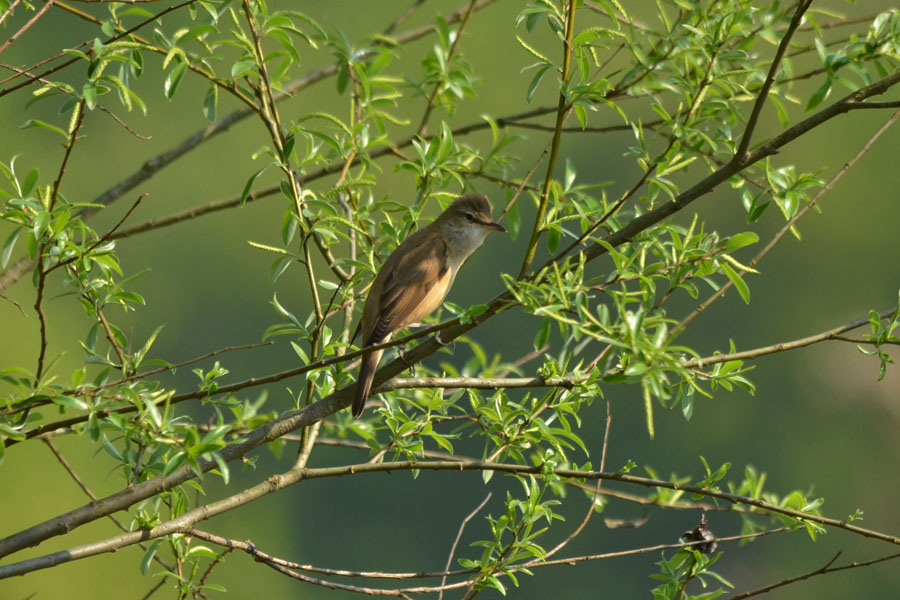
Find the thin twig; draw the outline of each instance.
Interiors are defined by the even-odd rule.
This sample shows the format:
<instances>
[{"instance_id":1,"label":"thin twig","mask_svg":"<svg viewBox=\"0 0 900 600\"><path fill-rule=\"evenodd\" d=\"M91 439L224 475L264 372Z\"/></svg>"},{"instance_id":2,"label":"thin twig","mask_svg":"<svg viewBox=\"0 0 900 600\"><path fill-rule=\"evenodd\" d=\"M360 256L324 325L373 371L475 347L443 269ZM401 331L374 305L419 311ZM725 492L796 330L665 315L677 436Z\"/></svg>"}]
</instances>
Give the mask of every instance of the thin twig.
<instances>
[{"instance_id":1,"label":"thin twig","mask_svg":"<svg viewBox=\"0 0 900 600\"><path fill-rule=\"evenodd\" d=\"M13 13L14 9L20 4L21 0L13 0L13 1L4 12L0 17L0 26L9 15Z\"/></svg>"},{"instance_id":2,"label":"thin twig","mask_svg":"<svg viewBox=\"0 0 900 600\"><path fill-rule=\"evenodd\" d=\"M108 231L94 242L82 253L71 257L63 261L58 262L45 271L47 274L59 268L70 264L76 260L88 254L109 240L140 204L143 199L149 194L144 192L136 200L121 219Z\"/></svg>"},{"instance_id":3,"label":"thin twig","mask_svg":"<svg viewBox=\"0 0 900 600\"><path fill-rule=\"evenodd\" d=\"M34 307L39 319L40 331L40 348L34 382L36 387L42 378L47 345L47 326L46 317L43 310L43 298L48 270L44 269L43 257L47 244L41 243L38 248L37 259L38 276L36 297ZM48 209L51 214L58 200L60 186L73 148L84 120L85 112L85 100L81 99L75 106L74 122L65 147L65 152L52 187Z\"/></svg>"},{"instance_id":4,"label":"thin twig","mask_svg":"<svg viewBox=\"0 0 900 600\"><path fill-rule=\"evenodd\" d=\"M97 497L84 482L67 460L53 443L51 439L42 439L69 475L91 500L96 501ZM127 532L128 528L113 515L105 515L122 531ZM156 555L154 555L154 560L165 569L171 572L172 568ZM139 547L146 551L146 544L140 543Z\"/></svg>"},{"instance_id":5,"label":"thin twig","mask_svg":"<svg viewBox=\"0 0 900 600\"><path fill-rule=\"evenodd\" d=\"M743 600L747 598L765 593L790 584L817 576L855 568L864 567L895 559L900 557L900 553L891 554L867 561L861 562L856 562L836 567L830 567L842 553L838 552L830 561L820 568L801 575L785 579L779 582L733 596L730 596L730 600Z\"/></svg>"},{"instance_id":6,"label":"thin twig","mask_svg":"<svg viewBox=\"0 0 900 600\"><path fill-rule=\"evenodd\" d=\"M579 526L569 534L566 538L545 554L544 559L551 557L567 545L584 530L595 511L598 499L601 493L602 479L598 479L595 488L594 493L586 514ZM611 404L607 399L606 404L606 416L604 433L599 470L604 472L608 445L609 434L611 422Z\"/></svg>"},{"instance_id":7,"label":"thin twig","mask_svg":"<svg viewBox=\"0 0 900 600\"><path fill-rule=\"evenodd\" d=\"M366 463L333 467L293 469L283 473L270 476L264 481L226 498L199 507L149 529L125 533L106 539L21 561L0 566L0 579L11 577L116 550L144 541L180 532L188 533L196 523L234 509L302 481L368 473L419 470L442 471L491 471L522 475L541 476L548 467L543 464L533 466L479 461L396 461L374 464ZM646 487L657 487L707 496L735 504L743 504L798 520L841 529L869 538L900 546L900 537L860 527L844 521L787 508L759 499L691 485L635 476L620 472L609 473L571 469L553 469L554 475L564 478L599 479L613 480ZM0 557L22 548L22 544L35 545L25 531L0 540ZM86 506L90 513L90 521L115 511L116 502L102 501ZM68 527L67 531L77 526L79 519L73 518L77 509L50 521L59 520ZM215 460L200 461L199 470L206 471L218 465ZM131 487L128 491L129 500L134 498L134 491L145 484L153 486L153 479ZM235 446L226 447L220 454L224 460L228 461L227 451ZM163 479L178 478L180 470L172 474ZM188 466L185 471L194 473Z\"/></svg>"},{"instance_id":8,"label":"thin twig","mask_svg":"<svg viewBox=\"0 0 900 600\"><path fill-rule=\"evenodd\" d=\"M384 31L384 35L390 35L401 25L410 18L421 5L424 4L425 0L415 0L411 6L394 20Z\"/></svg>"},{"instance_id":9,"label":"thin twig","mask_svg":"<svg viewBox=\"0 0 900 600\"><path fill-rule=\"evenodd\" d=\"M800 0L797 4L797 8L784 35L781 40L774 56L767 76L753 106L744 131L734 155L735 159L742 162L748 149L762 109L768 98L768 94L781 67L781 61L790 44L790 40L802 21L803 16L811 4L813 0Z\"/></svg>"},{"instance_id":10,"label":"thin twig","mask_svg":"<svg viewBox=\"0 0 900 600\"><path fill-rule=\"evenodd\" d=\"M451 548L444 570L449 572L455 552L464 530L469 521L476 516L491 498L493 492L489 492L476 508L464 518L460 524L458 531ZM440 586L442 588L439 593L438 600L442 600L448 574L443 575Z\"/></svg>"},{"instance_id":11,"label":"thin twig","mask_svg":"<svg viewBox=\"0 0 900 600\"><path fill-rule=\"evenodd\" d=\"M459 49L464 31L477 5L477 0L470 0L469 5L461 21L454 40L447 54L446 62L449 68ZM443 85L443 81L438 81L428 99L424 113L417 131L417 136L424 136L427 130L428 120L435 106L436 100Z\"/></svg>"},{"instance_id":12,"label":"thin twig","mask_svg":"<svg viewBox=\"0 0 900 600\"><path fill-rule=\"evenodd\" d=\"M897 111L879 128L850 160L844 164L807 204L800 209L773 237L765 247L750 261L749 266L753 269L795 225L810 209L816 206L819 201L858 161L900 116L900 111ZM673 334L681 330L701 313L733 287L733 283L729 280L677 324L672 330ZM738 276L743 278L746 273L740 272Z\"/></svg>"},{"instance_id":13,"label":"thin twig","mask_svg":"<svg viewBox=\"0 0 900 600\"><path fill-rule=\"evenodd\" d=\"M0 47L0 53L1 53L13 44L20 36L37 22L54 4L56 0L47 0L47 2L33 15L31 19L17 31L11 35L9 37ZM5 18L7 13L4 13L3 18ZM2 19L0 19L0 23L2 23Z\"/></svg>"},{"instance_id":14,"label":"thin twig","mask_svg":"<svg viewBox=\"0 0 900 600\"><path fill-rule=\"evenodd\" d=\"M530 269L536 253L538 241L543 229L549 198L557 161L562 134L562 129L569 112L568 102L563 88L567 85L569 80L573 38L575 25L576 0L567 0L567 14L563 47L563 63L560 78L561 84L556 112L555 129L552 138L546 174L530 239L519 272L518 279L522 279Z\"/></svg>"},{"instance_id":15,"label":"thin twig","mask_svg":"<svg viewBox=\"0 0 900 600\"><path fill-rule=\"evenodd\" d=\"M108 39L104 43L109 44L131 34L147 25L158 21L162 16L194 3L198 0L186 0L186 1L167 8L137 24L133 27L118 34ZM0 90L0 97L4 96L29 85L36 81L82 60L80 57L75 57L45 71L29 80L5 89ZM49 59L51 61L66 55L63 53ZM78 46L79 48L87 45L92 42L85 42ZM35 66L25 70L25 72L30 72ZM189 66L193 70L197 69L193 66Z\"/></svg>"}]
</instances>

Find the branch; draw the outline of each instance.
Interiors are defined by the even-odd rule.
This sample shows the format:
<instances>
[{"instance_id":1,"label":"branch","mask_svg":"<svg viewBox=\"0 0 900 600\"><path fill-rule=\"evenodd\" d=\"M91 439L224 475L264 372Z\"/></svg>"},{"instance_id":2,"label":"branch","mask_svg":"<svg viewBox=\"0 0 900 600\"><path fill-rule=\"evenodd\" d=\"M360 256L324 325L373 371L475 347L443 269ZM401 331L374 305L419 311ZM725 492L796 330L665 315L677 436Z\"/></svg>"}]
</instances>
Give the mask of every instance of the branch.
<instances>
[{"instance_id":1,"label":"branch","mask_svg":"<svg viewBox=\"0 0 900 600\"><path fill-rule=\"evenodd\" d=\"M808 573L794 577L751 591L732 596L728 600L741 600L768 592L775 589L800 581L808 579L815 576L837 572L845 570L873 565L900 557L900 553L896 553L867 561L850 563L850 564L837 567L830 567L840 555L840 551L838 554L822 567Z\"/></svg>"},{"instance_id":2,"label":"branch","mask_svg":"<svg viewBox=\"0 0 900 600\"><path fill-rule=\"evenodd\" d=\"M316 567L312 565L298 563L270 555L258 549L252 542L230 539L193 528L189 534L202 540L232 549L238 549L251 555L256 560L266 563L270 566L277 565L291 569L335 576L382 579L406 579L448 577L476 573L477 569L446 570L441 572L395 572L373 571L353 571ZM687 548L702 544L749 540L768 535L794 531L787 527L752 533L704 540L655 545L627 550L599 554L579 556L553 560L536 559L515 565L511 570L520 570L554 566L573 565L577 563L643 554L662 550ZM429 588L402 588L398 591L409 593L431 591L443 591L465 586L466 582Z\"/></svg>"},{"instance_id":3,"label":"branch","mask_svg":"<svg viewBox=\"0 0 900 600\"><path fill-rule=\"evenodd\" d=\"M224 499L197 508L153 528L126 533L103 540L18 562L0 566L0 579L11 577L112 551L144 541L179 532L189 532L194 524L305 480L345 476L366 473L417 470L442 471L491 471L522 475L540 476L549 468L542 464L533 466L476 461L398 461L379 463L366 463L333 467L295 469L268 477L265 481ZM744 504L799 520L842 529L866 537L900 546L900 538L853 525L845 521L811 514L775 505L759 499L700 487L635 476L619 472L611 473L570 469L552 469L557 477L618 481L646 487L659 487L717 498L735 504ZM159 482L182 477L187 480L193 472L189 467L183 467L167 477L158 477L21 532L0 540L0 557L45 540L37 536L57 527L70 526L58 533L66 533L79 524L73 514L87 511L91 520L105 516L118 496L133 496L141 488L158 486ZM224 449L220 454L224 460L231 460L230 455L245 442ZM216 467L216 461L208 459L200 462L200 469L204 472ZM321 401L292 414L312 413ZM352 397L352 389L346 396L347 405Z\"/></svg>"},{"instance_id":4,"label":"branch","mask_svg":"<svg viewBox=\"0 0 900 600\"><path fill-rule=\"evenodd\" d=\"M43 375L44 364L47 344L47 327L46 318L43 311L43 297L45 289L46 277L49 271L43 268L43 256L47 244L41 243L38 248L37 255L37 289L34 307L39 319L40 331L40 348L34 383L37 388ZM73 148L78 138L78 134L84 121L84 114L85 100L81 99L75 106L74 110L77 111L65 148L65 152L55 180L54 180L47 210L52 213L58 199L59 189Z\"/></svg>"},{"instance_id":5,"label":"branch","mask_svg":"<svg viewBox=\"0 0 900 600\"><path fill-rule=\"evenodd\" d=\"M556 112L556 120L554 133L552 139L547 169L542 192L540 198L532 232L519 273L518 279L522 279L530 269L534 259L540 235L543 230L550 190L553 180L562 134L562 129L569 111L564 87L568 85L575 19L576 0L568 0L565 36L563 47L563 63L560 84L560 90Z\"/></svg>"},{"instance_id":6,"label":"branch","mask_svg":"<svg viewBox=\"0 0 900 600\"><path fill-rule=\"evenodd\" d=\"M874 143L900 116L900 110L888 119L862 147L827 183L823 188L779 230L766 246L750 261L749 266L753 268L764 258L795 224L801 218L812 208L817 205L818 201L843 177L870 148ZM733 283L730 279L706 300L698 306L673 328L672 334L682 329L701 313L733 287ZM861 103L860 106L869 106L883 103ZM744 277L745 273L740 271L738 277Z\"/></svg>"},{"instance_id":7,"label":"branch","mask_svg":"<svg viewBox=\"0 0 900 600\"><path fill-rule=\"evenodd\" d=\"M108 39L104 43L109 44L131 34L144 26L157 20L166 14L174 11L196 2L198 0L187 0L184 2L167 8L154 15L149 17L135 26ZM36 76L26 81L14 86L0 90L0 97L4 96L17 90L27 86L51 74L78 62L83 59L75 57L47 70ZM27 73L38 66L66 55L61 54L52 58L47 61L43 61L13 77L14 78ZM75 47L80 48L90 43L90 40ZM195 66L192 70L196 70Z\"/></svg>"},{"instance_id":8,"label":"branch","mask_svg":"<svg viewBox=\"0 0 900 600\"><path fill-rule=\"evenodd\" d=\"M43 439L44 442L59 462L74 481L91 500L97 500L96 496L85 483L50 439ZM123 524L113 515L106 515L121 531L128 531L128 528ZM154 555L153 560L170 572L174 572L172 567L166 564L158 555ZM147 547L143 544L139 544L139 548L146 551Z\"/></svg>"},{"instance_id":9,"label":"branch","mask_svg":"<svg viewBox=\"0 0 900 600\"><path fill-rule=\"evenodd\" d=\"M865 317L850 322L842 326L800 339L745 351L726 354L719 354L704 358L685 361L680 366L687 368L701 368L708 365L721 363L736 360L745 360L752 359L767 355L804 347L825 341L834 340L845 341L840 339L840 334L869 323L869 318ZM880 318L885 319L897 312L897 307L879 313ZM857 343L866 343L873 344L873 341L865 340L853 340Z\"/></svg>"},{"instance_id":10,"label":"branch","mask_svg":"<svg viewBox=\"0 0 900 600\"><path fill-rule=\"evenodd\" d=\"M497 377L491 378L444 377L406 378L381 377L376 374L378 384L373 388L377 394L399 389L450 388L499 389L558 387L571 389L590 379L590 373L562 377L546 378L541 376L516 378ZM748 360L771 354L800 348L824 341L834 340L864 344L874 344L870 339L844 339L841 334L866 324L870 320L865 317L824 332L796 340L729 354L715 354L704 358L687 360L676 365L683 368L696 368L736 360ZM218 387L215 394L228 394L247 388L283 380L313 370L355 358L372 351L405 344L415 339L459 325L458 319L453 319L407 336L342 355L332 357L294 369L259 378L252 378L233 384ZM25 441L88 421L91 415L81 415L50 423L32 430L25 434ZM170 405L193 399L205 398L211 395L207 390L199 390L174 396L168 400ZM95 411L94 416L103 418L111 414L128 414L138 410L135 406L131 405L119 409ZM409 366L399 358L388 366L398 368L390 371L396 375L404 371L399 365ZM22 440L8 438L3 442L6 448L22 442ZM878 313L881 319L887 318L897 310L893 308ZM104 386L104 388L140 377L136 375ZM213 353L178 366L206 358L217 353ZM349 386L335 394L344 393L353 386ZM18 408L0 415L4 415L22 410ZM340 410L340 406L323 416ZM65 393L75 393L79 390L69 390ZM410 359L412 351L405 356ZM417 362L429 354L424 354Z\"/></svg>"},{"instance_id":11,"label":"branch","mask_svg":"<svg viewBox=\"0 0 900 600\"><path fill-rule=\"evenodd\" d=\"M462 19L455 38L452 45L447 54L446 61L448 70L458 50L462 39L463 33L476 7L476 0L470 0L470 3ZM417 131L417 136L423 136L427 130L428 120L433 110L443 82L438 81L427 101L426 107L421 121Z\"/></svg>"},{"instance_id":12,"label":"branch","mask_svg":"<svg viewBox=\"0 0 900 600\"><path fill-rule=\"evenodd\" d=\"M63 395L81 394L94 396L97 392L166 371L173 371L179 368L202 361L220 354L237 350L249 349L272 345L272 341L236 346L232 346L213 351L201 356L195 357L179 363L169 364L144 372L131 375L87 390L83 389L69 389L63 392ZM52 399L47 398L22 405L21 402L13 408L6 411L0 411L0 417L20 412L24 410L45 406L53 403Z\"/></svg>"},{"instance_id":13,"label":"branch","mask_svg":"<svg viewBox=\"0 0 900 600\"><path fill-rule=\"evenodd\" d=\"M464 518L461 523L453 543L444 569L447 573L442 577L441 584L441 588L444 588L452 564L452 560L461 537L464 530L469 521L476 516L479 511L485 506L492 496L490 491L479 505ZM442 600L444 589L440 589L438 600Z\"/></svg>"},{"instance_id":14,"label":"branch","mask_svg":"<svg viewBox=\"0 0 900 600\"><path fill-rule=\"evenodd\" d=\"M1 53L13 44L18 38L21 35L36 23L54 4L55 0L48 0L32 17L30 20L17 31L10 36L0 47L0 53ZM5 18L7 13L4 13L3 18ZM8 11L12 9L12 5L8 10ZM0 23L2 23L2 19L0 19Z\"/></svg>"},{"instance_id":15,"label":"branch","mask_svg":"<svg viewBox=\"0 0 900 600\"><path fill-rule=\"evenodd\" d=\"M677 196L674 201L661 204L656 208L634 219L620 229L606 237L602 242L596 242L584 250L587 259L592 260L606 253L609 246L615 247L630 240L639 233L668 217L682 210L695 200L708 193L737 173L767 157L776 154L782 147L835 117L857 109L867 98L884 93L888 89L900 82L900 69L887 76L846 96L841 100L818 112L785 131L742 157L736 154L731 161Z\"/></svg>"},{"instance_id":16,"label":"branch","mask_svg":"<svg viewBox=\"0 0 900 600\"><path fill-rule=\"evenodd\" d=\"M802 21L803 16L811 4L813 0L802 0L798 2L796 11L776 51L767 76L754 104L745 129L734 157L742 160L749 146L762 109L780 66L785 53L790 44L790 40Z\"/></svg>"},{"instance_id":17,"label":"branch","mask_svg":"<svg viewBox=\"0 0 900 600\"><path fill-rule=\"evenodd\" d=\"M13 13L17 5L20 4L21 0L14 0L8 7L0 17L0 26L4 22L7 17Z\"/></svg>"},{"instance_id":18,"label":"branch","mask_svg":"<svg viewBox=\"0 0 900 600\"><path fill-rule=\"evenodd\" d=\"M94 242L83 252L81 256L85 255L92 251L104 243L110 240L115 233L124 223L149 193L142 193L132 205L121 219L108 231ZM46 273L49 273L59 268L70 264L79 258L77 254L67 259L59 262L47 269Z\"/></svg>"},{"instance_id":19,"label":"branch","mask_svg":"<svg viewBox=\"0 0 900 600\"><path fill-rule=\"evenodd\" d=\"M217 122L191 135L175 147L149 159L134 173L101 194L92 203L106 206L151 177L204 142L228 130L231 126L255 113L254 108L246 107L234 111ZM123 238L138 233L165 226L220 210L240 206L240 196L220 202L215 202L168 217L151 220L122 232L114 238ZM292 97L302 90L339 72L341 64L336 62L310 72L304 76L284 86L283 92L275 96L276 103ZM0 293L5 290L33 268L35 262L24 256L0 274ZM407 32L393 39L400 45L421 39L435 30L435 25L426 25ZM273 186L264 191L251 194L247 202L280 192L280 186ZM458 22L466 10L462 9L444 16L448 25ZM80 60L76 58L34 77L37 80ZM326 168L319 171L317 177L301 179L302 183L337 172ZM498 0L482 0L476 4L476 12ZM375 50L364 50L356 59L363 60L373 55ZM185 3L163 11L157 17L186 5ZM85 218L95 213L95 209L88 209L83 214ZM487 128L487 124L482 121L473 130ZM391 149L384 149L378 156L389 154ZM409 145L414 138L410 137L403 145ZM131 33L146 22L125 33ZM119 39L121 35L111 39L107 43Z\"/></svg>"}]
</instances>

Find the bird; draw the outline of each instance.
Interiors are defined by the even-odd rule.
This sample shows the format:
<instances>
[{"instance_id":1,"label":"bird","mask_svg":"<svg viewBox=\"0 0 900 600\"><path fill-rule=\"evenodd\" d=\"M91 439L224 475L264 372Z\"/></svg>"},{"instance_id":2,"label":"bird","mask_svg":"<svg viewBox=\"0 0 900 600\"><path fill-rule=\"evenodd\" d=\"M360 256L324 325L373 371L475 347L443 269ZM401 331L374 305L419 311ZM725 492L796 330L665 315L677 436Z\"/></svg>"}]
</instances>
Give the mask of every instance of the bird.
<instances>
[{"instance_id":1,"label":"bird","mask_svg":"<svg viewBox=\"0 0 900 600\"><path fill-rule=\"evenodd\" d=\"M363 333L363 348L388 341L397 330L419 322L439 307L445 298L461 266L481 246L488 234L494 231L506 232L505 228L492 219L490 202L484 194L468 193L455 200L431 223L407 237L387 258L378 272L369 290L358 329ZM378 349L363 356L357 381L352 411L354 418L361 415L370 392L375 371L384 350Z\"/></svg>"}]
</instances>

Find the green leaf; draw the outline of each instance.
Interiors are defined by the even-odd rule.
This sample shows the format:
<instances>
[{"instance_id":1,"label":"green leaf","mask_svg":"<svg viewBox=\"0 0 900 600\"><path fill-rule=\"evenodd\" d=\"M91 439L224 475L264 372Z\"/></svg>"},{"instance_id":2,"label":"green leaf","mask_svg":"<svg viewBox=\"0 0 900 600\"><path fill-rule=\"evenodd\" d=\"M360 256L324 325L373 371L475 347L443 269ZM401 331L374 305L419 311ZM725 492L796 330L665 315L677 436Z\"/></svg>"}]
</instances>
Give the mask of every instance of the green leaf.
<instances>
[{"instance_id":1,"label":"green leaf","mask_svg":"<svg viewBox=\"0 0 900 600\"><path fill-rule=\"evenodd\" d=\"M551 253L555 253L558 249L561 237L561 231L559 227L555 226L549 229L547 236L547 241L548 249Z\"/></svg>"},{"instance_id":2,"label":"green leaf","mask_svg":"<svg viewBox=\"0 0 900 600\"><path fill-rule=\"evenodd\" d=\"M232 66L231 73L232 79L237 79L246 74L256 74L256 64L255 60L249 59L235 62Z\"/></svg>"},{"instance_id":3,"label":"green leaf","mask_svg":"<svg viewBox=\"0 0 900 600\"><path fill-rule=\"evenodd\" d=\"M759 236L754 232L743 232L730 237L726 241L725 251L729 253L733 252L738 249L759 242Z\"/></svg>"},{"instance_id":4,"label":"green leaf","mask_svg":"<svg viewBox=\"0 0 900 600\"><path fill-rule=\"evenodd\" d=\"M720 266L722 270L733 284L741 298L743 299L745 303L749 304L750 298L750 293L748 285L740 275L729 265L723 262Z\"/></svg>"},{"instance_id":5,"label":"green leaf","mask_svg":"<svg viewBox=\"0 0 900 600\"><path fill-rule=\"evenodd\" d=\"M99 87L94 81L88 81L83 84L82 92L87 108L92 110L96 105L96 101L98 93Z\"/></svg>"},{"instance_id":6,"label":"green leaf","mask_svg":"<svg viewBox=\"0 0 900 600\"><path fill-rule=\"evenodd\" d=\"M808 111L812 110L822 103L830 94L834 81L830 76L812 95L807 103L806 110Z\"/></svg>"},{"instance_id":7,"label":"green leaf","mask_svg":"<svg viewBox=\"0 0 900 600\"><path fill-rule=\"evenodd\" d=\"M34 168L28 173L22 186L21 196L24 198L28 197L34 188L37 182L39 176L39 172L37 168Z\"/></svg>"},{"instance_id":8,"label":"green leaf","mask_svg":"<svg viewBox=\"0 0 900 600\"><path fill-rule=\"evenodd\" d=\"M252 188L257 178L268 169L271 165L271 164L262 168L252 175L247 181L242 192L240 202L242 206L245 203L250 194Z\"/></svg>"},{"instance_id":9,"label":"green leaf","mask_svg":"<svg viewBox=\"0 0 900 600\"><path fill-rule=\"evenodd\" d=\"M45 122L38 119L29 119L22 124L20 128L22 129L31 128L41 128L49 130L59 134L65 138L68 137L64 130L60 128Z\"/></svg>"},{"instance_id":10,"label":"green leaf","mask_svg":"<svg viewBox=\"0 0 900 600\"><path fill-rule=\"evenodd\" d=\"M0 268L5 268L8 263L16 242L23 229L24 228L20 227L13 231L13 232L7 239L3 246L2 251L0 251Z\"/></svg>"},{"instance_id":11,"label":"green leaf","mask_svg":"<svg viewBox=\"0 0 900 600\"><path fill-rule=\"evenodd\" d=\"M163 470L162 475L166 476L173 472L182 465L187 457L186 453L182 451L178 451L174 456L172 456L166 464Z\"/></svg>"},{"instance_id":12,"label":"green leaf","mask_svg":"<svg viewBox=\"0 0 900 600\"><path fill-rule=\"evenodd\" d=\"M164 83L164 95L169 101L173 98L180 84L187 69L187 63L181 62L176 65L168 74Z\"/></svg>"},{"instance_id":13,"label":"green leaf","mask_svg":"<svg viewBox=\"0 0 900 600\"><path fill-rule=\"evenodd\" d=\"M548 343L551 327L551 320L549 317L545 317L533 341L533 346L535 351L539 351Z\"/></svg>"},{"instance_id":14,"label":"green leaf","mask_svg":"<svg viewBox=\"0 0 900 600\"><path fill-rule=\"evenodd\" d=\"M528 87L526 95L526 99L530 102L534 95L546 72L549 68L549 64L544 66L540 67L536 73L533 77Z\"/></svg>"},{"instance_id":15,"label":"green leaf","mask_svg":"<svg viewBox=\"0 0 900 600\"><path fill-rule=\"evenodd\" d=\"M211 122L216 120L218 95L218 87L215 83L211 83L203 102L203 115Z\"/></svg>"},{"instance_id":16,"label":"green leaf","mask_svg":"<svg viewBox=\"0 0 900 600\"><path fill-rule=\"evenodd\" d=\"M162 537L153 541L149 546L145 552L140 565L141 572L144 576L148 573L150 565L156 553L159 546L164 540Z\"/></svg>"}]
</instances>

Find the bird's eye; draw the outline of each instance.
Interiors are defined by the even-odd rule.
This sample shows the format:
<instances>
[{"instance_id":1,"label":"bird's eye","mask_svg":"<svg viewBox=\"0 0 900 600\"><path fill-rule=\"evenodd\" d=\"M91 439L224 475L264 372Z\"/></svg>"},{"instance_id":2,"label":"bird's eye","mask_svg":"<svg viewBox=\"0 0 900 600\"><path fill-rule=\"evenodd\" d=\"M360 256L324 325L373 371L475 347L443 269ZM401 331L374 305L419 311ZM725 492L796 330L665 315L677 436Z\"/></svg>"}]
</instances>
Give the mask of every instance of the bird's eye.
<instances>
[{"instance_id":1,"label":"bird's eye","mask_svg":"<svg viewBox=\"0 0 900 600\"><path fill-rule=\"evenodd\" d=\"M471 212L467 212L465 215L465 217L469 222L473 222L474 220L474 216Z\"/></svg>"}]
</instances>

